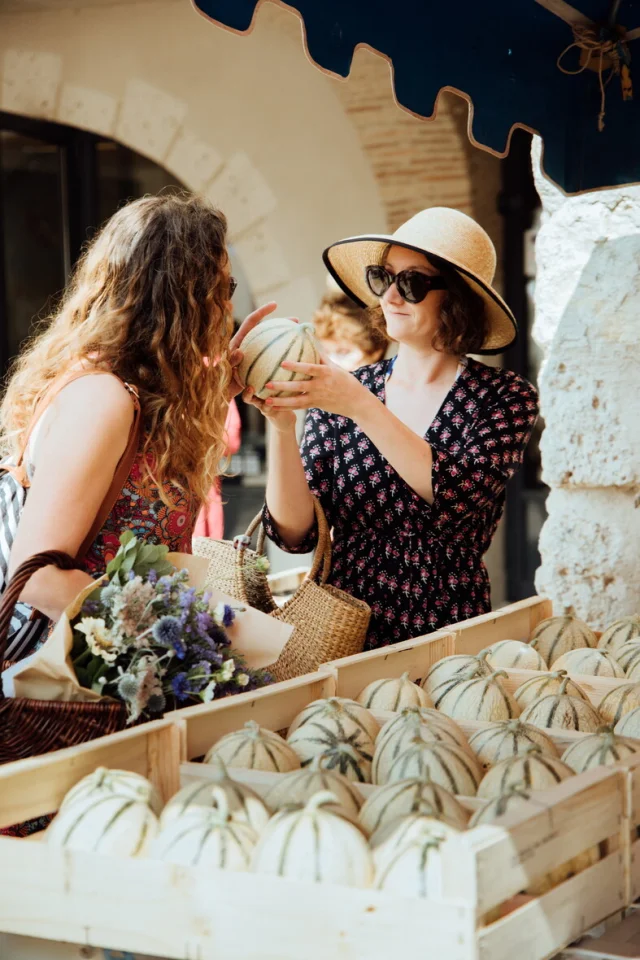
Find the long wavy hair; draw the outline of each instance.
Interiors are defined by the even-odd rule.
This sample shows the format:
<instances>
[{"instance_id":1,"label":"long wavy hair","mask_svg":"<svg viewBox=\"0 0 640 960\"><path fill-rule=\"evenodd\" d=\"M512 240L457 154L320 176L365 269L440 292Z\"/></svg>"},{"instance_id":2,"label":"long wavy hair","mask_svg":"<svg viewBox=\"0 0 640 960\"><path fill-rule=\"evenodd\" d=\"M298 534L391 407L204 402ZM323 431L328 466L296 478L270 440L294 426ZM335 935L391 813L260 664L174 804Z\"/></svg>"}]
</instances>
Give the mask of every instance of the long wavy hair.
<instances>
[{"instance_id":1,"label":"long wavy hair","mask_svg":"<svg viewBox=\"0 0 640 960\"><path fill-rule=\"evenodd\" d=\"M78 362L107 369L138 389L141 403L145 470L166 503L164 485L170 483L203 502L225 456L224 424L228 405L227 390L232 376L227 351L233 323L229 310L229 261L225 243L227 226L225 216L194 195L147 196L123 206L105 225L82 254L59 306L14 363L0 409L0 440L7 455L17 454L39 399L56 378Z\"/></svg>"}]
</instances>

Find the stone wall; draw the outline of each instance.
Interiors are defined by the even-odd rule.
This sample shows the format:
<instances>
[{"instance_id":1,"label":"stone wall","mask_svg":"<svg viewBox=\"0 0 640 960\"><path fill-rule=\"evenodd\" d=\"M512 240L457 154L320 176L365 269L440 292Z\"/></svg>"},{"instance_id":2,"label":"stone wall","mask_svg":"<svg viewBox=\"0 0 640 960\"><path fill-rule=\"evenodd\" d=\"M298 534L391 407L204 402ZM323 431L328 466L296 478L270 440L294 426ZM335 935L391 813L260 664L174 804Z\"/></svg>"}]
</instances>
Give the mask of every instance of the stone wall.
<instances>
[{"instance_id":1,"label":"stone wall","mask_svg":"<svg viewBox=\"0 0 640 960\"><path fill-rule=\"evenodd\" d=\"M575 613L600 628L616 617L640 611L640 187L607 190L569 199L542 177L539 170L539 143L534 147L534 173L543 204L543 217L537 240L536 315L534 336L544 352L540 387L542 412L546 425L542 441L543 478L552 490L547 502L549 516L540 540L542 563L535 578L538 591L552 599L557 610Z\"/></svg>"}]
</instances>

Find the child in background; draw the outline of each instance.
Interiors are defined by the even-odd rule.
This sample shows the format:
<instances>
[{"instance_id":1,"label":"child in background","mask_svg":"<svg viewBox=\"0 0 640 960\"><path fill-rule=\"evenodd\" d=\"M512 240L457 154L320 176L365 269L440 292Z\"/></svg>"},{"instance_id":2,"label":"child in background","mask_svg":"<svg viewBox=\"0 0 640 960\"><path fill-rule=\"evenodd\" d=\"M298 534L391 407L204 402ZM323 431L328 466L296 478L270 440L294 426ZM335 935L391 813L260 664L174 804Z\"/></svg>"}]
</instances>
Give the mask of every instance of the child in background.
<instances>
[{"instance_id":1,"label":"child in background","mask_svg":"<svg viewBox=\"0 0 640 960\"><path fill-rule=\"evenodd\" d=\"M359 308L332 280L312 320L316 336L331 360L346 370L353 371L363 366L375 363L385 357L391 342L383 330L371 324L367 310Z\"/></svg>"}]
</instances>

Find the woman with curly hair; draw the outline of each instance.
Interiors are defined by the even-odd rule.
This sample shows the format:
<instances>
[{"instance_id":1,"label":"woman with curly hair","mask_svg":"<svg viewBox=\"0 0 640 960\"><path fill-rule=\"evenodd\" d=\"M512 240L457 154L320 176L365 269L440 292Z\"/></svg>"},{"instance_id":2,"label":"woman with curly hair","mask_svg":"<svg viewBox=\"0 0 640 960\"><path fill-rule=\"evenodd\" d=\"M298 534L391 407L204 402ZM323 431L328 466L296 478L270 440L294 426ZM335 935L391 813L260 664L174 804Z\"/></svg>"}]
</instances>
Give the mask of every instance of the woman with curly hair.
<instances>
[{"instance_id":1,"label":"woman with curly hair","mask_svg":"<svg viewBox=\"0 0 640 960\"><path fill-rule=\"evenodd\" d=\"M396 357L362 367L353 375L328 360L318 365L286 362L282 366L310 379L266 384L275 394L259 404L274 426L266 500L265 524L270 537L289 552L307 552L316 540L312 494L320 500L333 531L334 559L330 582L369 604L372 614L367 646L375 647L414 637L490 610L489 580L483 560L503 511L506 483L522 463L523 453L537 415L536 389L515 373L485 365L467 354L500 353L515 340L516 324L511 311L492 286L496 262L494 245L483 229L465 214L449 208L431 208L416 215L393 234L350 237L329 247L323 259L335 280L359 305L372 307L399 348ZM309 408L301 452L295 438L295 409Z\"/></svg>"},{"instance_id":2,"label":"woman with curly hair","mask_svg":"<svg viewBox=\"0 0 640 960\"><path fill-rule=\"evenodd\" d=\"M270 303L249 316L233 339L230 301L236 283L229 273L225 216L194 196L148 196L123 206L106 224L85 251L56 312L15 363L0 409L0 433L5 456L28 491L10 556L9 575L29 556L48 549L83 557L81 570L62 571L50 566L38 571L25 587L19 607L34 608L54 622L91 579L101 575L118 548L119 535L127 529L151 544L165 544L173 551L190 552L194 521L225 456L225 420L230 399L241 391L233 370L241 358L238 348L245 334L276 306ZM129 471L100 530L90 535L128 444L136 409L140 409L139 443ZM24 626L9 640L8 657L14 659L29 653L35 639L31 631L27 647Z\"/></svg>"}]
</instances>

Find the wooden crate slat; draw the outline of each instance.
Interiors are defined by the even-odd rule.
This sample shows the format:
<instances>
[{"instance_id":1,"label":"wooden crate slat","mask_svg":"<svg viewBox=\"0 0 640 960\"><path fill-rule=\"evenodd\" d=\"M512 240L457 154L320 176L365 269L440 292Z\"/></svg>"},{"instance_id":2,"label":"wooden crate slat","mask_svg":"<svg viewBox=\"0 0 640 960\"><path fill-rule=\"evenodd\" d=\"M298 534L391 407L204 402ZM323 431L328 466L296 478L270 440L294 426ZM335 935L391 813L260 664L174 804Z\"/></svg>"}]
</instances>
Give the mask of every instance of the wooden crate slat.
<instances>
[{"instance_id":1,"label":"wooden crate slat","mask_svg":"<svg viewBox=\"0 0 640 960\"><path fill-rule=\"evenodd\" d=\"M405 641L386 647L328 663L324 666L336 674L337 692L339 696L355 699L370 682L385 677L397 677L408 671L411 680L422 679L433 664L444 657L452 655L455 651L455 635L449 631Z\"/></svg>"},{"instance_id":2,"label":"wooden crate slat","mask_svg":"<svg viewBox=\"0 0 640 960\"><path fill-rule=\"evenodd\" d=\"M480 616L447 626L446 630L454 633L456 638L456 653L465 653L476 654L492 643L504 639L528 640L533 629L543 620L552 615L552 604L550 600L538 597L532 597Z\"/></svg>"},{"instance_id":3,"label":"wooden crate slat","mask_svg":"<svg viewBox=\"0 0 640 960\"><path fill-rule=\"evenodd\" d=\"M582 935L588 929L620 910L624 905L624 897L620 882L619 855L612 855L553 889L543 896L530 901L512 914L480 931L478 938L478 960L539 960L550 957Z\"/></svg>"},{"instance_id":4,"label":"wooden crate slat","mask_svg":"<svg viewBox=\"0 0 640 960\"><path fill-rule=\"evenodd\" d=\"M597 768L578 777L568 779L549 791L537 791L532 799L517 810L498 819L493 824L481 826L453 838L447 846L450 865L446 866L443 893L444 897L453 897L461 888L462 877L465 884L460 894L467 899L476 896L479 913L483 914L526 888L529 884L583 851L610 837L618 840L623 826L624 804L624 777L623 772L609 768ZM622 864L618 863L622 879Z\"/></svg>"},{"instance_id":5,"label":"wooden crate slat","mask_svg":"<svg viewBox=\"0 0 640 960\"><path fill-rule=\"evenodd\" d=\"M190 760L205 754L212 744L226 734L240 729L249 719L268 729L278 731L288 727L296 715L313 700L335 695L335 678L329 670L313 673L245 694L241 694L208 704L183 709L166 715L182 728L184 759Z\"/></svg>"},{"instance_id":6,"label":"wooden crate slat","mask_svg":"<svg viewBox=\"0 0 640 960\"><path fill-rule=\"evenodd\" d=\"M295 882L255 874L214 871L198 868L186 869L156 861L129 860L85 854L68 855L43 845L0 838L0 856L4 868L0 877L0 929L7 932L182 960L325 960L333 955L361 960L387 960L398 947L398 930L406 943L429 945L429 950L445 960L474 960L474 912L463 904L395 898L376 891Z\"/></svg>"},{"instance_id":7,"label":"wooden crate slat","mask_svg":"<svg viewBox=\"0 0 640 960\"><path fill-rule=\"evenodd\" d=\"M80 779L100 766L124 769L146 776L155 784L165 802L175 793L179 786L178 764L180 757L179 729L170 720L160 720L45 755L0 765L0 828L56 811L67 791Z\"/></svg>"}]
</instances>

